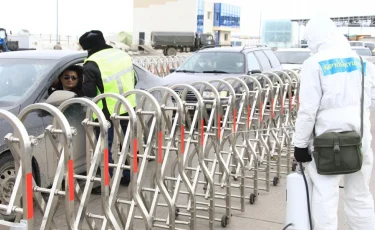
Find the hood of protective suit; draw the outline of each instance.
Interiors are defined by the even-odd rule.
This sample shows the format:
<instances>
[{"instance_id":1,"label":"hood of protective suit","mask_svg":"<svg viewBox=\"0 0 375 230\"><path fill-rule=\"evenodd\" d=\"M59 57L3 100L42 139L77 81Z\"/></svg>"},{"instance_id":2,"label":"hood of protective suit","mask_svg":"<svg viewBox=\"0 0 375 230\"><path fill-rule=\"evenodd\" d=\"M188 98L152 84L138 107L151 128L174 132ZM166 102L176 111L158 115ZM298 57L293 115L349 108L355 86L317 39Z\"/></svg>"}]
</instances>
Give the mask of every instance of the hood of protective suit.
<instances>
[{"instance_id":1,"label":"hood of protective suit","mask_svg":"<svg viewBox=\"0 0 375 230\"><path fill-rule=\"evenodd\" d=\"M322 50L335 48L338 49L344 49L351 50L350 44L344 35L339 31L337 27L331 19L327 17L322 16L318 16L313 18L307 23L305 31L305 36L304 36L307 41L308 45L310 49L314 54Z\"/></svg>"}]
</instances>

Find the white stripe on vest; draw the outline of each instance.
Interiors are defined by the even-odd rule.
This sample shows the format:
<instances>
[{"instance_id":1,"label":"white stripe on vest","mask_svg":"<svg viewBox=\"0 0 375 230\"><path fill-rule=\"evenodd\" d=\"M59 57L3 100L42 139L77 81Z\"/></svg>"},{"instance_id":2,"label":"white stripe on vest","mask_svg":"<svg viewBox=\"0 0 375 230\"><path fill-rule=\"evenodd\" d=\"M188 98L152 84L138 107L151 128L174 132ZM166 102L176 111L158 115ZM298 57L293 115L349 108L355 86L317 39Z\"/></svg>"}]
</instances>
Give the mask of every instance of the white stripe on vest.
<instances>
[{"instance_id":1,"label":"white stripe on vest","mask_svg":"<svg viewBox=\"0 0 375 230\"><path fill-rule=\"evenodd\" d=\"M129 68L122 70L110 76L103 80L104 83L108 83L112 81L116 80L119 90L120 94L122 95L124 92L123 86L121 80L121 76L122 76L133 70L133 67L129 67Z\"/></svg>"}]
</instances>

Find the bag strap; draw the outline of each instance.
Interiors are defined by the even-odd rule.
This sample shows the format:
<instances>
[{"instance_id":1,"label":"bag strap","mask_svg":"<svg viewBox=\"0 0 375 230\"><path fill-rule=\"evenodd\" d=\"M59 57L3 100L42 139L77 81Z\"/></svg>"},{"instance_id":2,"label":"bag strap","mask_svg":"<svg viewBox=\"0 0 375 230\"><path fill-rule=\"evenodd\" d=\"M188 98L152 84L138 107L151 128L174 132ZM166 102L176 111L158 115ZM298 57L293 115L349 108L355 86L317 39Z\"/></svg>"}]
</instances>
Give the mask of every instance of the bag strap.
<instances>
[{"instance_id":1,"label":"bag strap","mask_svg":"<svg viewBox=\"0 0 375 230\"><path fill-rule=\"evenodd\" d=\"M364 74L365 76L364 71L364 64L363 60L361 56L359 56L361 61L362 73L362 85L361 102L361 140L363 137L363 130L364 126L363 122L364 112L364 81L365 83Z\"/></svg>"}]
</instances>

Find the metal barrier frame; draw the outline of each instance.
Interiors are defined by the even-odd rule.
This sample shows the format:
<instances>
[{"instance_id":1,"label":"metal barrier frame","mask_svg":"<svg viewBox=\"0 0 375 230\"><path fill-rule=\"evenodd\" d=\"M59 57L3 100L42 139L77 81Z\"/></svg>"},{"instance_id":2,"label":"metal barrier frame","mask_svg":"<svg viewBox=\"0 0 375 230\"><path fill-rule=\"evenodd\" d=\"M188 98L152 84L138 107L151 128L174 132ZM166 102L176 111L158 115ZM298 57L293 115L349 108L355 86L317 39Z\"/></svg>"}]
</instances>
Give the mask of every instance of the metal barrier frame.
<instances>
[{"instance_id":1,"label":"metal barrier frame","mask_svg":"<svg viewBox=\"0 0 375 230\"><path fill-rule=\"evenodd\" d=\"M33 229L34 220L33 197L33 181L31 157L32 155L32 143L26 129L20 120L10 112L0 109L0 117L12 126L14 134L9 133L4 138L6 143L10 149L15 162L15 167L17 174L13 192L8 205L0 204L0 210L6 211L6 214L16 213L21 214L23 219L18 223L13 223L6 221L0 219L0 227L3 229L11 229L16 227L19 229ZM19 205L20 196L22 196L23 207L18 207Z\"/></svg>"}]
</instances>

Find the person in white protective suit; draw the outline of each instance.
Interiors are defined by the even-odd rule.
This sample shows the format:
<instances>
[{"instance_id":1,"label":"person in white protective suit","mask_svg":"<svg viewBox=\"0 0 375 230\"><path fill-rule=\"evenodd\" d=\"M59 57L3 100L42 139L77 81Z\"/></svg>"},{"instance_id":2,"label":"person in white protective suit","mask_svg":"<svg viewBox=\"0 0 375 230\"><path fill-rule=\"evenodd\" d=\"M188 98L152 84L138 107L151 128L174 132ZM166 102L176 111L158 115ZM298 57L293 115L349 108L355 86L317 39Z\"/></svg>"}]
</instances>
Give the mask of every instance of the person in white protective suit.
<instances>
[{"instance_id":1,"label":"person in white protective suit","mask_svg":"<svg viewBox=\"0 0 375 230\"><path fill-rule=\"evenodd\" d=\"M359 57L351 48L348 41L329 18L318 17L310 20L305 28L305 37L313 55L303 63L300 78L300 105L296 122L294 138L295 151L294 155L297 162L310 162L306 168L313 183L311 198L312 216L314 230L335 230L339 227L337 214L339 195L339 182L344 176L344 187L345 191L344 206L347 224L351 230L375 230L375 223L374 204L373 197L369 189L369 185L373 163L373 152L371 148L371 135L370 110L375 109L375 66L369 62L365 61L365 90L364 111L363 158L362 170L352 174L328 176L317 174L316 165L308 149L312 147L312 133L315 125L315 136L328 132L357 131L360 135L360 116L362 77L360 64L355 68L339 68L343 65L334 65L335 62L360 61ZM328 63L332 68L328 71L324 71L324 66Z\"/></svg>"}]
</instances>

